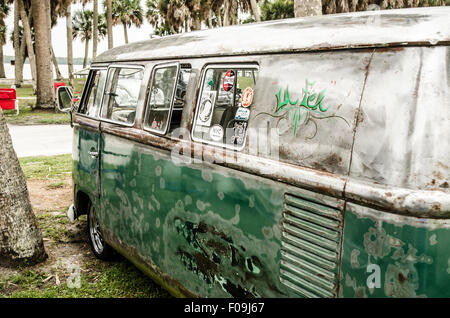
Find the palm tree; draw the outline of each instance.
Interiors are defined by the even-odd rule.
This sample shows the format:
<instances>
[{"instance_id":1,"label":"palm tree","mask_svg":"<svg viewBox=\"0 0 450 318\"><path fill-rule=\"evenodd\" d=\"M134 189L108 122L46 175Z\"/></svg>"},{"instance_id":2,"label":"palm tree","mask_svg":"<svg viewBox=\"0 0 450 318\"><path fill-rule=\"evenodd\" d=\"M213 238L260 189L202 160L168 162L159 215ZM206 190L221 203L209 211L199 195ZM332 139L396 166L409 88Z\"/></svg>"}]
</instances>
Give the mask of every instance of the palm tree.
<instances>
[{"instance_id":1,"label":"palm tree","mask_svg":"<svg viewBox=\"0 0 450 318\"><path fill-rule=\"evenodd\" d=\"M5 1L0 1L0 78L6 78L4 64L3 49L3 45L6 44L7 34L7 30L6 25L4 19L8 16L10 7L9 6Z\"/></svg>"},{"instance_id":2,"label":"palm tree","mask_svg":"<svg viewBox=\"0 0 450 318\"><path fill-rule=\"evenodd\" d=\"M86 68L89 52L89 42L92 38L93 32L93 11L88 9L76 11L72 19L73 39L80 37L81 41L85 42L85 54L83 64L83 68ZM98 25L99 37L104 37L107 32L107 28L104 15L99 15L99 23Z\"/></svg>"},{"instance_id":3,"label":"palm tree","mask_svg":"<svg viewBox=\"0 0 450 318\"><path fill-rule=\"evenodd\" d=\"M51 5L50 0L31 0L31 7L33 11L33 26L35 30L35 43L36 65L36 84L37 88L36 93L36 101L35 108L54 108L56 105L54 96L53 75L53 70L51 64L52 58L51 49L51 17L50 13L51 9Z\"/></svg>"},{"instance_id":4,"label":"palm tree","mask_svg":"<svg viewBox=\"0 0 450 318\"><path fill-rule=\"evenodd\" d=\"M112 0L106 0L106 20L107 24L108 44L108 49L112 49L113 47L113 32L112 27L113 23L112 18ZM105 2L104 5L105 7Z\"/></svg>"},{"instance_id":5,"label":"palm tree","mask_svg":"<svg viewBox=\"0 0 450 318\"><path fill-rule=\"evenodd\" d=\"M0 265L33 265L44 260L48 256L45 252L41 231L39 229L31 206L25 178L18 159L14 150L9 132L2 112L0 107L0 163L0 202Z\"/></svg>"},{"instance_id":6,"label":"palm tree","mask_svg":"<svg viewBox=\"0 0 450 318\"><path fill-rule=\"evenodd\" d=\"M133 24L137 27L141 26L143 22L143 11L140 5L140 0L112 0L112 21L114 25L123 24L124 31L125 43L128 43L128 35L127 28ZM107 3L106 4L104 0L103 6L106 7Z\"/></svg>"}]
</instances>

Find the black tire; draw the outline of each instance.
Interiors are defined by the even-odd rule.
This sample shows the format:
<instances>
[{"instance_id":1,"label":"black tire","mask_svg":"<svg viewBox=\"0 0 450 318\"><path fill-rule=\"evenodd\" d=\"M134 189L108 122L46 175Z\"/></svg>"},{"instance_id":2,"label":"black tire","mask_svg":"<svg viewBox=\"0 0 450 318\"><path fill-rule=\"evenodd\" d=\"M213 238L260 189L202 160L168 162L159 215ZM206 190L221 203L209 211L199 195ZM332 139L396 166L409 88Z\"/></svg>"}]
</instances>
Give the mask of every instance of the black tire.
<instances>
[{"instance_id":1,"label":"black tire","mask_svg":"<svg viewBox=\"0 0 450 318\"><path fill-rule=\"evenodd\" d=\"M92 204L89 205L87 220L88 220L88 235L91 248L92 251L96 257L102 260L112 260L115 254L113 248L106 243L103 238L95 212L94 208Z\"/></svg>"}]
</instances>

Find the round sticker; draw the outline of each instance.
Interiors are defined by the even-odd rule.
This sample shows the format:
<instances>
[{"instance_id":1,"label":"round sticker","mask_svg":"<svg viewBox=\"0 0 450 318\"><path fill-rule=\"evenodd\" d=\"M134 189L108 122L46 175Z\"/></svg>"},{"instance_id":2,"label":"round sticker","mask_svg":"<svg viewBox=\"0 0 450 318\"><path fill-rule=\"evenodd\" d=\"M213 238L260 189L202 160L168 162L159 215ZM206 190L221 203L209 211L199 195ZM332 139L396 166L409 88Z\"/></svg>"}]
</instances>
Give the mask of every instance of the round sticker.
<instances>
[{"instance_id":1,"label":"round sticker","mask_svg":"<svg viewBox=\"0 0 450 318\"><path fill-rule=\"evenodd\" d=\"M225 75L223 81L223 89L228 92L229 91L233 88L234 82L234 78L235 74L233 70L229 70Z\"/></svg>"},{"instance_id":2,"label":"round sticker","mask_svg":"<svg viewBox=\"0 0 450 318\"><path fill-rule=\"evenodd\" d=\"M242 94L241 101L243 107L248 107L252 104L253 98L253 90L251 87L247 87L243 92Z\"/></svg>"},{"instance_id":3,"label":"round sticker","mask_svg":"<svg viewBox=\"0 0 450 318\"><path fill-rule=\"evenodd\" d=\"M209 135L210 133L210 138L215 141L221 141L223 138L224 131L222 126L218 125L213 125L210 129Z\"/></svg>"}]
</instances>

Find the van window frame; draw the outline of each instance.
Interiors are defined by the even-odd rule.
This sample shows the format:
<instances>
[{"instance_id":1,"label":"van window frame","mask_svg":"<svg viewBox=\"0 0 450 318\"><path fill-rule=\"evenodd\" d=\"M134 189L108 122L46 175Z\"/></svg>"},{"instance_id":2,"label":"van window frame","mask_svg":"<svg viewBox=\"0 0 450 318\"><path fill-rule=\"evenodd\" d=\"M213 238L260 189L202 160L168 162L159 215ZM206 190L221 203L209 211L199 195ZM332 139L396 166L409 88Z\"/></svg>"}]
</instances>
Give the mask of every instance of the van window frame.
<instances>
[{"instance_id":1,"label":"van window frame","mask_svg":"<svg viewBox=\"0 0 450 318\"><path fill-rule=\"evenodd\" d=\"M149 86L148 93L146 97L145 108L144 116L142 122L142 126L144 130L155 134L159 136L166 136L168 132L172 118L173 108L175 100L175 96L178 82L178 78L180 73L181 67L181 62L171 62L169 63L162 63L154 65L152 71L149 82ZM158 69L171 67L176 65L177 69L175 80L175 84L173 89L171 102L169 110L168 118L164 132L158 130L151 127L147 122L147 116L150 109L149 102L150 104L151 95L153 87L155 74Z\"/></svg>"},{"instance_id":2,"label":"van window frame","mask_svg":"<svg viewBox=\"0 0 450 318\"><path fill-rule=\"evenodd\" d=\"M81 99L76 111L76 115L79 116L84 116L82 117L98 120L100 119L100 116L101 108L103 104L103 100L106 86L107 82L106 83L107 78L106 78L105 83L102 94L100 103L100 107L96 117L87 115L84 113L80 113L79 111L88 100L87 91L89 89L89 93L90 95L92 88L88 89L94 79L93 73L97 71L104 71L108 72L108 68L105 66L94 66L89 69L89 73L83 89ZM106 76L109 74L107 72Z\"/></svg>"},{"instance_id":3,"label":"van window frame","mask_svg":"<svg viewBox=\"0 0 450 318\"><path fill-rule=\"evenodd\" d=\"M247 142L247 138L249 126L247 124L247 128L245 132L244 140L243 144L239 147L225 143L205 140L194 136L194 131L196 126L198 114L200 107L201 99L206 77L206 74L209 69L251 69L259 73L259 66L255 61L254 63L250 62L243 63L235 62L230 63L216 64L206 64L203 68L201 74L201 80L200 85L198 91L196 105L194 113L194 120L190 131L191 139L196 142L221 147L227 149L238 151L242 151L245 147ZM255 79L255 89L256 87L256 77ZM236 82L237 80L237 73L236 75ZM226 128L225 133L226 135Z\"/></svg>"},{"instance_id":4,"label":"van window frame","mask_svg":"<svg viewBox=\"0 0 450 318\"><path fill-rule=\"evenodd\" d=\"M114 69L120 68L123 69L139 69L144 72L146 68L142 65L134 64L125 64L113 63L109 65L108 64L107 71L106 80L103 94L102 99L102 103L99 111L99 115L98 117L100 121L110 123L116 124L127 127L131 127L135 126L136 122L136 118L137 116L134 117L133 123L128 124L124 122L110 119L102 117L101 115L103 111L104 103L106 92L106 88L109 87L110 77L110 72ZM138 109L139 97L141 94L141 88L139 90L138 100L136 106L136 112ZM141 86L143 81L144 81L144 76L141 81L140 86Z\"/></svg>"}]
</instances>

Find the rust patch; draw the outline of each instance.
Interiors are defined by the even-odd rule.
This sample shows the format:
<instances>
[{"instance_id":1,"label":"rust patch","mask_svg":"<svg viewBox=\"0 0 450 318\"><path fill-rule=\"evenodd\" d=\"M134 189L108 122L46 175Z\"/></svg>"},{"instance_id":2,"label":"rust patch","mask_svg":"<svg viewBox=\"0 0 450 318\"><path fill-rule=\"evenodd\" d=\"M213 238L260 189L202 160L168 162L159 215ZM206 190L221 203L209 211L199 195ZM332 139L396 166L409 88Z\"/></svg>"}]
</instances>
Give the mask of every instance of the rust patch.
<instances>
[{"instance_id":1,"label":"rust patch","mask_svg":"<svg viewBox=\"0 0 450 318\"><path fill-rule=\"evenodd\" d=\"M445 182L440 185L439 186L439 187L447 189L448 187L449 189L449 185L448 182Z\"/></svg>"}]
</instances>

